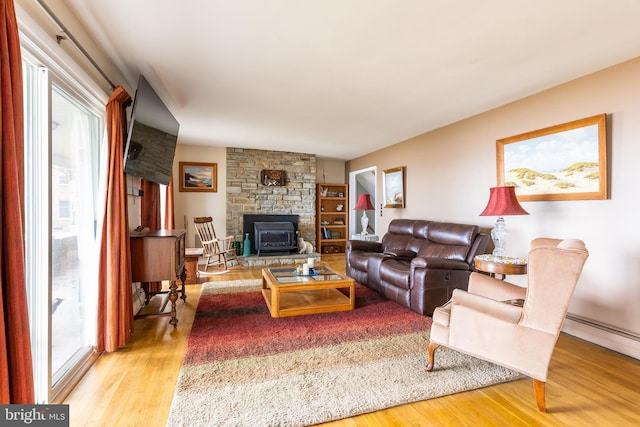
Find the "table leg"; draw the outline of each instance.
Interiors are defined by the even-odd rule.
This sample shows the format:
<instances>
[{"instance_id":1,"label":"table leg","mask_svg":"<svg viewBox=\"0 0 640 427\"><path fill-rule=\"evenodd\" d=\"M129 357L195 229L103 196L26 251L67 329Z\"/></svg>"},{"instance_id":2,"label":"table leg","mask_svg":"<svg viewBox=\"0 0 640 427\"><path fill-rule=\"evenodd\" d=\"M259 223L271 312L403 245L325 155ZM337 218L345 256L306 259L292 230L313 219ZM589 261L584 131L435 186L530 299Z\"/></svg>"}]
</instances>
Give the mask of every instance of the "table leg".
<instances>
[{"instance_id":1,"label":"table leg","mask_svg":"<svg viewBox=\"0 0 640 427\"><path fill-rule=\"evenodd\" d=\"M352 282L349 288L349 291L350 305L352 309L355 308L355 286L353 282Z\"/></svg>"},{"instance_id":2,"label":"table leg","mask_svg":"<svg viewBox=\"0 0 640 427\"><path fill-rule=\"evenodd\" d=\"M185 288L185 283L187 275L186 272L186 268L183 268L181 275L180 273L181 285L181 294L182 294L180 298L184 301L186 301L187 298Z\"/></svg>"},{"instance_id":3,"label":"table leg","mask_svg":"<svg viewBox=\"0 0 640 427\"><path fill-rule=\"evenodd\" d=\"M280 298L280 292L279 287L275 286L276 287L271 287L271 295L272 317L280 317L280 306L279 308L280 302L279 304Z\"/></svg>"},{"instance_id":4,"label":"table leg","mask_svg":"<svg viewBox=\"0 0 640 427\"><path fill-rule=\"evenodd\" d=\"M144 301L145 305L148 305L150 300L149 289L149 282L143 282L141 283L141 287L143 290L145 295L145 299Z\"/></svg>"},{"instance_id":5,"label":"table leg","mask_svg":"<svg viewBox=\"0 0 640 427\"><path fill-rule=\"evenodd\" d=\"M176 302L178 298L178 294L177 289L178 287L175 280L171 282L169 295L169 299L171 302L171 318L169 323L175 327L177 326L178 322L177 317Z\"/></svg>"}]
</instances>

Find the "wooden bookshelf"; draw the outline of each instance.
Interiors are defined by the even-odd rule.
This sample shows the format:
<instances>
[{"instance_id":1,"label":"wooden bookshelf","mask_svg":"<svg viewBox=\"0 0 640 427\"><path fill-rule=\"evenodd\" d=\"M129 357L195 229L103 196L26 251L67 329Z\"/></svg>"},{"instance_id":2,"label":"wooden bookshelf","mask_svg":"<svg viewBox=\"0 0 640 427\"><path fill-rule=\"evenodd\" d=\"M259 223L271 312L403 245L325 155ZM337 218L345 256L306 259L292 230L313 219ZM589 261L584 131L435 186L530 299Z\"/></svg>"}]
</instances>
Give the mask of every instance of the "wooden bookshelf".
<instances>
[{"instance_id":1,"label":"wooden bookshelf","mask_svg":"<svg viewBox=\"0 0 640 427\"><path fill-rule=\"evenodd\" d=\"M316 239L318 252L322 254L337 253L344 253L348 239L348 184L317 184L316 195L317 220L316 225Z\"/></svg>"}]
</instances>

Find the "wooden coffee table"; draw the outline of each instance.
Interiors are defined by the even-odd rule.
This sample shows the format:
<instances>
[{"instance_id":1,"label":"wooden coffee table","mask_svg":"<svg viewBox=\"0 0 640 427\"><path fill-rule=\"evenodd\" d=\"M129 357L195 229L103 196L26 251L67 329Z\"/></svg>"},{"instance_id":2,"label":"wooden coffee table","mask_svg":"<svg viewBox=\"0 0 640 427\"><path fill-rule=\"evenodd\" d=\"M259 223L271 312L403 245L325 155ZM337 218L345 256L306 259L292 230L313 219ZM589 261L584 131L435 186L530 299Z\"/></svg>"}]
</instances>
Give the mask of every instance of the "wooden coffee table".
<instances>
[{"instance_id":1,"label":"wooden coffee table","mask_svg":"<svg viewBox=\"0 0 640 427\"><path fill-rule=\"evenodd\" d=\"M263 280L262 292L272 318L331 312L353 310L355 301L354 282L352 278L340 274L325 266L318 266L315 270L318 275L310 276L298 275L295 268L266 268L262 270Z\"/></svg>"}]
</instances>

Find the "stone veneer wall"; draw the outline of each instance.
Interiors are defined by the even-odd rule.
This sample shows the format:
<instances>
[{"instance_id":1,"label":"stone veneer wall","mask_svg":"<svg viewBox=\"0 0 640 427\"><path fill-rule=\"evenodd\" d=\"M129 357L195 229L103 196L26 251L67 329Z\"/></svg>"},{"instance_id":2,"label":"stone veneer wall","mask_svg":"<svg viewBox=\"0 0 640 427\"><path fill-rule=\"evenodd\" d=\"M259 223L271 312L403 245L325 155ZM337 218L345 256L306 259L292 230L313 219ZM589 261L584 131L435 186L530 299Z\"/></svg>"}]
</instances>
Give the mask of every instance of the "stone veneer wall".
<instances>
[{"instance_id":1,"label":"stone veneer wall","mask_svg":"<svg viewBox=\"0 0 640 427\"><path fill-rule=\"evenodd\" d=\"M233 148L227 148L227 174L226 178L227 194L227 208L226 225L227 233L243 237L243 214L299 214L298 230L301 236L312 243L315 249L316 195L316 156L312 154ZM285 186L263 186L260 182L260 173L263 169L274 170L285 170L287 177Z\"/></svg>"}]
</instances>

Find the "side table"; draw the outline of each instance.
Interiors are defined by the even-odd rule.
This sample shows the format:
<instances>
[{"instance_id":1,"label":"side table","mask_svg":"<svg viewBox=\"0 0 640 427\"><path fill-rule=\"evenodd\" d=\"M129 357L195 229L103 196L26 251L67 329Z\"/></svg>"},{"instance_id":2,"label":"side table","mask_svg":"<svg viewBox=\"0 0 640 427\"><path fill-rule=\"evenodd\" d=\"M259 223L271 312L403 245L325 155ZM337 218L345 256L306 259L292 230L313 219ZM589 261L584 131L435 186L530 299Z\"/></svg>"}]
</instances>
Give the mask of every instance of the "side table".
<instances>
[{"instance_id":1,"label":"side table","mask_svg":"<svg viewBox=\"0 0 640 427\"><path fill-rule=\"evenodd\" d=\"M497 256L490 254L484 254L482 255L477 255L474 259L475 268L479 271L489 273L490 276L494 277L498 274L503 281L508 274L517 275L527 274L527 259L523 258L503 256Z\"/></svg>"},{"instance_id":2,"label":"side table","mask_svg":"<svg viewBox=\"0 0 640 427\"><path fill-rule=\"evenodd\" d=\"M192 284L197 283L198 279L198 262L200 257L203 253L203 248L185 248L185 267L186 277L185 284Z\"/></svg>"}]
</instances>

